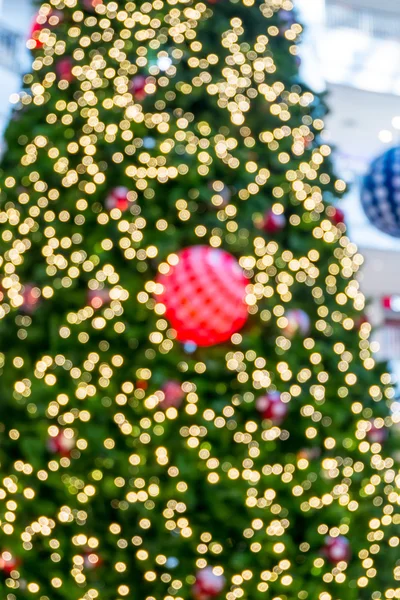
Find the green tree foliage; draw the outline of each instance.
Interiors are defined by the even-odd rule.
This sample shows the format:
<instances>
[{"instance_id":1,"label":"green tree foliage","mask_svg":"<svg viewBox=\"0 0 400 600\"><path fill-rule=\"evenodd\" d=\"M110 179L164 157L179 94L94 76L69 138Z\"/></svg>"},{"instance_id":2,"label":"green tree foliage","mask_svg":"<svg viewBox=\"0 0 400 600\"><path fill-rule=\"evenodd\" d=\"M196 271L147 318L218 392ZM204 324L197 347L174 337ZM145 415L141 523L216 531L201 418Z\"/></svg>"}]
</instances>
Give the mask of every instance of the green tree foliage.
<instances>
[{"instance_id":1,"label":"green tree foliage","mask_svg":"<svg viewBox=\"0 0 400 600\"><path fill-rule=\"evenodd\" d=\"M1 597L7 600L207 600L218 595L228 600L363 600L399 597L396 470L391 454L390 377L375 362L369 341L370 327L363 319L365 301L356 278L362 259L332 203L346 188L331 170L330 149L323 140L325 102L300 83L298 71L298 39L301 33L289 0L155 0L151 2L53 0L41 6L30 42L34 63L8 127L1 175L0 441ZM166 270L181 249L198 244L225 249L237 258L247 278L248 322L228 342L203 349L178 342L155 293L157 272ZM259 407L263 396L283 403L288 413L281 420ZM214 589L205 589L200 578L212 568Z\"/></svg>"}]
</instances>

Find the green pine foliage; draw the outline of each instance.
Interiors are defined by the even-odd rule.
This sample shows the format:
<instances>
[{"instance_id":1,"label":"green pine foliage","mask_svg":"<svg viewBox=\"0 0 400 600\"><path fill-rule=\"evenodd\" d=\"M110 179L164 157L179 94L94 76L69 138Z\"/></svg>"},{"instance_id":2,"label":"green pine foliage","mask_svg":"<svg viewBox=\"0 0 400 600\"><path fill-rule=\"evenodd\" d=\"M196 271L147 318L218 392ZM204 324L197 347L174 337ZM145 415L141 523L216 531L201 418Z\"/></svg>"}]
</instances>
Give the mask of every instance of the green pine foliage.
<instances>
[{"instance_id":1,"label":"green pine foliage","mask_svg":"<svg viewBox=\"0 0 400 600\"><path fill-rule=\"evenodd\" d=\"M384 367L375 363L370 344L370 326L363 322L365 302L356 277L363 260L332 205L346 187L333 174L329 148L322 137L326 103L300 82L298 68L300 28L289 0L156 0L152 2L53 0L40 6L32 41L33 65L7 130L1 180L0 463L0 591L4 600L208 600L213 597L229 600L374 600L399 597L397 464L393 460L394 437L390 407L394 393ZM228 250L238 259L248 279L249 320L227 343L197 349L177 341L154 295L157 274L171 255L198 243ZM259 411L256 400L277 390L288 411L280 424ZM310 331L288 330L287 311L303 310L311 320ZM166 409L164 395L168 384L179 383L183 403ZM126 206L113 207L107 199L120 186L128 189ZM216 590L201 590L201 571L213 567ZM351 558L336 562L329 544L343 544ZM270 212L287 218L284 227L267 227Z\"/></svg>"}]
</instances>

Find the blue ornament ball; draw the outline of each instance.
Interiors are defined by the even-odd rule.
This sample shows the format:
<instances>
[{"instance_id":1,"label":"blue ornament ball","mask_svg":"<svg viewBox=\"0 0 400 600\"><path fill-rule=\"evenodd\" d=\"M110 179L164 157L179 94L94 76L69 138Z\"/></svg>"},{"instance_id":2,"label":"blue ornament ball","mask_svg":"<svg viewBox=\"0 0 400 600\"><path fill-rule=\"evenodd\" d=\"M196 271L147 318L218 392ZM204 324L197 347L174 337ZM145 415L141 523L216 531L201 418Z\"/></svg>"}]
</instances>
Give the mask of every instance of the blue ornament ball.
<instances>
[{"instance_id":1,"label":"blue ornament ball","mask_svg":"<svg viewBox=\"0 0 400 600\"><path fill-rule=\"evenodd\" d=\"M400 238L400 147L394 147L383 154L373 161L367 174L364 179L361 194L361 202L366 215L371 223L379 230L393 237Z\"/></svg>"}]
</instances>

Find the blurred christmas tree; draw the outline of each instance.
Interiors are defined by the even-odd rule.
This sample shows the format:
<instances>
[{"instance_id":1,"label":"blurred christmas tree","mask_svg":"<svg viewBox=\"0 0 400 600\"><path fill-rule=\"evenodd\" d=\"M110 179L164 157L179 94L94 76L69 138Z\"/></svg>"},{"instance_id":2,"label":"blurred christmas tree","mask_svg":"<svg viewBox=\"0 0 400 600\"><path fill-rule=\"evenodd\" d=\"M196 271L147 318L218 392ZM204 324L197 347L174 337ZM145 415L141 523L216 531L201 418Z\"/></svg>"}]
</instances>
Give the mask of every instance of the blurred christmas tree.
<instances>
[{"instance_id":1,"label":"blurred christmas tree","mask_svg":"<svg viewBox=\"0 0 400 600\"><path fill-rule=\"evenodd\" d=\"M323 134L325 103L300 84L298 77L298 38L301 33L290 0L156 0L149 2L98 0L52 0L40 7L28 44L35 58L6 135L8 147L2 162L1 235L0 519L0 591L4 600L208 600L212 598L295 600L362 600L400 597L397 471L393 458L390 376L373 360L369 324L364 321L364 299L355 276L363 260L347 237L341 212L330 204L346 187L334 176Z\"/></svg>"}]
</instances>

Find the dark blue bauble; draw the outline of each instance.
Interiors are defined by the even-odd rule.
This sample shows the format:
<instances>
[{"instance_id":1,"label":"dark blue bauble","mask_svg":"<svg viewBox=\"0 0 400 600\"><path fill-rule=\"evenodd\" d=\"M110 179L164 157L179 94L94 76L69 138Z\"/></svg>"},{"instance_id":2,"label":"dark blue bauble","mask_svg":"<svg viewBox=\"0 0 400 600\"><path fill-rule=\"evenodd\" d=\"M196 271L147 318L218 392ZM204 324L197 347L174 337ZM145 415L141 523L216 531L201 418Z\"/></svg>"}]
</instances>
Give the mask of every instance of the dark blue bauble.
<instances>
[{"instance_id":1,"label":"dark blue bauble","mask_svg":"<svg viewBox=\"0 0 400 600\"><path fill-rule=\"evenodd\" d=\"M393 237L400 238L400 147L394 147L383 154L372 162L369 172L364 179L361 192L361 202L366 215L371 223L379 230Z\"/></svg>"}]
</instances>

